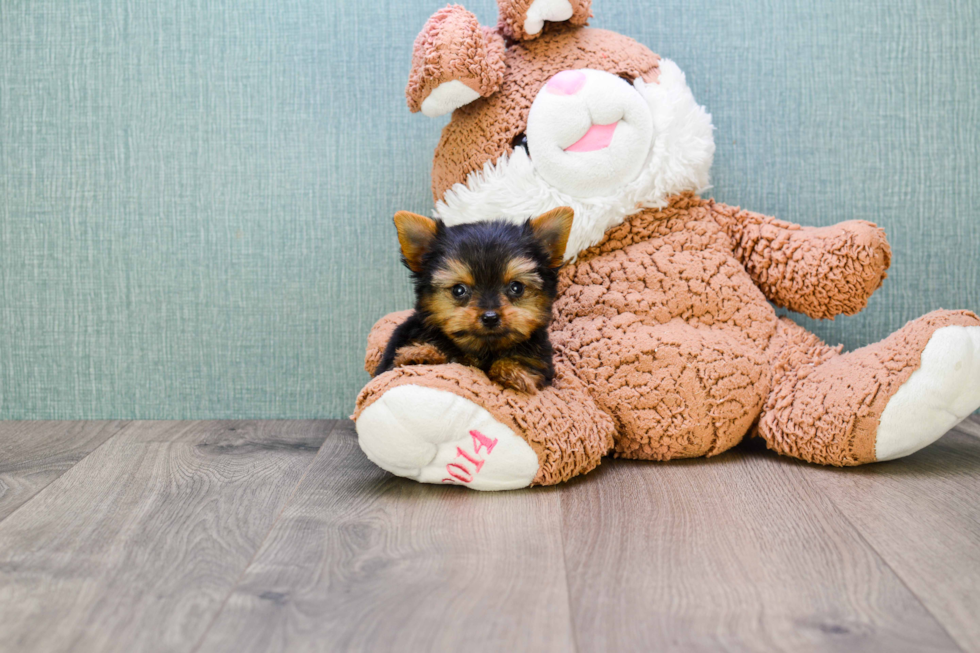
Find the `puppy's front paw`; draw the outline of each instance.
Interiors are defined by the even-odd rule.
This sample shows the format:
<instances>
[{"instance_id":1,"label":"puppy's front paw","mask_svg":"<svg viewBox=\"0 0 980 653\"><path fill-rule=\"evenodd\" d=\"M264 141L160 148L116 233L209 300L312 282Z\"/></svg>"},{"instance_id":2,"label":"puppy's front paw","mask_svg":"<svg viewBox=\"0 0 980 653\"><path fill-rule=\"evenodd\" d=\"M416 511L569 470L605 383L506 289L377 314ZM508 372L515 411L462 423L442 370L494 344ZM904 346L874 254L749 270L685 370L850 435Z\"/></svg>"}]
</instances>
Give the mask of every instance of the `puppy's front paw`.
<instances>
[{"instance_id":1,"label":"puppy's front paw","mask_svg":"<svg viewBox=\"0 0 980 653\"><path fill-rule=\"evenodd\" d=\"M493 364L487 374L490 380L506 388L525 393L532 394L546 385L545 377L538 372L525 366L513 359L500 359Z\"/></svg>"},{"instance_id":2,"label":"puppy's front paw","mask_svg":"<svg viewBox=\"0 0 980 653\"><path fill-rule=\"evenodd\" d=\"M393 365L395 367L399 367L411 365L434 365L445 364L447 361L446 357L436 346L426 343L416 343L400 348L396 353Z\"/></svg>"}]
</instances>

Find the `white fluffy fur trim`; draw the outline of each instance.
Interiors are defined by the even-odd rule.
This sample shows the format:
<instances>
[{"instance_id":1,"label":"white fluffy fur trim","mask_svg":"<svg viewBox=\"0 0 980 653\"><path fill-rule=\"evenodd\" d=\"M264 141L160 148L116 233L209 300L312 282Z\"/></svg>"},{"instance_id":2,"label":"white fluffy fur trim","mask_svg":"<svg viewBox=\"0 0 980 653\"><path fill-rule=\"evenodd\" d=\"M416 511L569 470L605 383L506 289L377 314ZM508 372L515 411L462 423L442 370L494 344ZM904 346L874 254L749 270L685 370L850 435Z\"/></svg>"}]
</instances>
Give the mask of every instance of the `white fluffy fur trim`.
<instances>
[{"instance_id":1,"label":"white fluffy fur trim","mask_svg":"<svg viewBox=\"0 0 980 653\"><path fill-rule=\"evenodd\" d=\"M520 222L558 206L566 205L575 209L575 219L566 252L566 260L572 260L583 250L597 243L608 229L644 208L663 208L669 196L688 191L701 192L709 187L709 173L715 148L710 115L695 100L679 67L670 60L661 59L659 84L645 84L641 78L636 81L636 89L647 98L652 113L655 135L648 163L635 179L624 184L616 194L602 197L576 198L560 192L541 178L525 150L518 147L510 157L505 155L468 175L465 183L456 183L435 206L434 215L450 225L500 218Z\"/></svg>"}]
</instances>

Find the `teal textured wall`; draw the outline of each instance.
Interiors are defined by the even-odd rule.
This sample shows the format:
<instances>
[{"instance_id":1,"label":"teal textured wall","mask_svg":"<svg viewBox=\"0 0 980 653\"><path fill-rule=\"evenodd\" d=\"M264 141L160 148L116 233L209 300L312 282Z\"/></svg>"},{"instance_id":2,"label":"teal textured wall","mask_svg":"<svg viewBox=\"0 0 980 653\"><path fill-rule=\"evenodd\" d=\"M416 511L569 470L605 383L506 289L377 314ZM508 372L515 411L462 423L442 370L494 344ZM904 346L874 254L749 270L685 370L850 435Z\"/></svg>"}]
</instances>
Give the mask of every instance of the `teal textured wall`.
<instances>
[{"instance_id":1,"label":"teal textured wall","mask_svg":"<svg viewBox=\"0 0 980 653\"><path fill-rule=\"evenodd\" d=\"M397 208L428 212L430 153L443 123L408 113L402 96L413 37L442 0L294 0L186 0L3 0L0 4L0 418L338 417L347 415L367 376L361 369L364 335L380 314L410 305L409 286L398 264L390 217ZM807 325L828 341L854 347L881 338L908 320L935 307L980 309L980 5L972 0L761 1L745 0L595 0L593 25L629 34L682 66L697 97L713 113L718 144L713 195L720 200L806 224L821 225L855 217L885 226L896 255L889 279L860 316ZM485 24L496 20L491 0L465 0Z\"/></svg>"}]
</instances>

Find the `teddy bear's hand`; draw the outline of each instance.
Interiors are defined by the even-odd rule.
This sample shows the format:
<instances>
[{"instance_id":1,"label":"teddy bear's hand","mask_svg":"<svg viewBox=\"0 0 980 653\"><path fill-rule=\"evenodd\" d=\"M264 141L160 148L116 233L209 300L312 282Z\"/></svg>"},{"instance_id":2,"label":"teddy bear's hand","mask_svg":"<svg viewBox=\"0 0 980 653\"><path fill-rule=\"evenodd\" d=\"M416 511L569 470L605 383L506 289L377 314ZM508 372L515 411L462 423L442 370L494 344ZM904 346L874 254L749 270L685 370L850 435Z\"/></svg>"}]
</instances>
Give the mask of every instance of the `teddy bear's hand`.
<instances>
[{"instance_id":1,"label":"teddy bear's hand","mask_svg":"<svg viewBox=\"0 0 980 653\"><path fill-rule=\"evenodd\" d=\"M766 297L775 304L799 312L816 319L829 319L841 314L852 315L863 309L871 295L881 286L890 263L891 252L883 230L870 222L855 220L820 228L803 227L762 215L719 206L720 221L733 238L736 254Z\"/></svg>"},{"instance_id":2,"label":"teddy bear's hand","mask_svg":"<svg viewBox=\"0 0 980 653\"><path fill-rule=\"evenodd\" d=\"M369 332L365 357L365 369L368 373L373 375L380 363L386 347L396 328L406 320L412 314L413 310L404 310L388 314L378 320ZM429 360L420 357L421 350L413 349L408 353L413 357L411 361L404 357L400 361L396 358L396 365L409 364L420 364L424 362L433 363L446 362L433 359Z\"/></svg>"}]
</instances>

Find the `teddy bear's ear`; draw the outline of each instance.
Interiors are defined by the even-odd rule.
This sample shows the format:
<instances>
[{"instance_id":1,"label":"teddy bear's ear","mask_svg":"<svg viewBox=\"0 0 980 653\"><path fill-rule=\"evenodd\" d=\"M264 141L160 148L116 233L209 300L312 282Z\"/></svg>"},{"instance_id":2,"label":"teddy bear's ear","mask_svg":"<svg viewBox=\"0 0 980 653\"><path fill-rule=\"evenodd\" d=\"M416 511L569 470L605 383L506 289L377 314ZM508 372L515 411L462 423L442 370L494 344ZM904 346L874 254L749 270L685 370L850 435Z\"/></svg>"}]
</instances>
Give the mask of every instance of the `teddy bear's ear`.
<instances>
[{"instance_id":1,"label":"teddy bear's ear","mask_svg":"<svg viewBox=\"0 0 980 653\"><path fill-rule=\"evenodd\" d=\"M506 36L515 40L530 40L540 35L546 22L568 22L575 25L585 25L591 16L591 0L497 0L499 13L499 29Z\"/></svg>"},{"instance_id":2,"label":"teddy bear's ear","mask_svg":"<svg viewBox=\"0 0 980 653\"><path fill-rule=\"evenodd\" d=\"M504 72L503 54L505 46L503 38L495 29L482 27L474 15L459 5L450 5L432 15L415 41L412 66L406 91L408 105L412 112L420 111L426 116L437 117L475 100L492 94L500 87Z\"/></svg>"}]
</instances>

